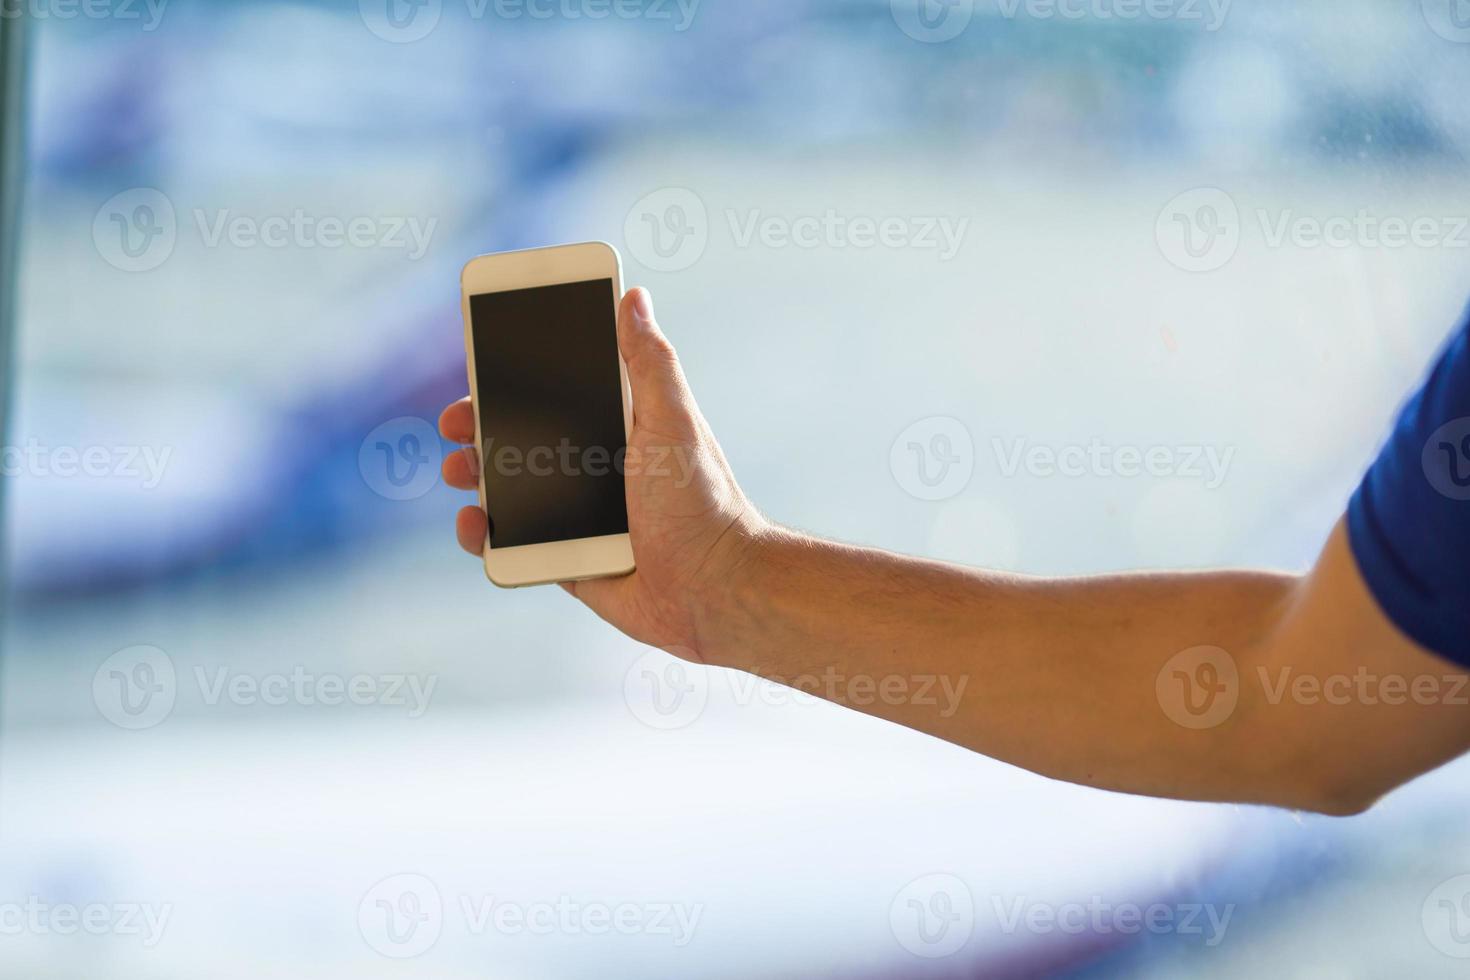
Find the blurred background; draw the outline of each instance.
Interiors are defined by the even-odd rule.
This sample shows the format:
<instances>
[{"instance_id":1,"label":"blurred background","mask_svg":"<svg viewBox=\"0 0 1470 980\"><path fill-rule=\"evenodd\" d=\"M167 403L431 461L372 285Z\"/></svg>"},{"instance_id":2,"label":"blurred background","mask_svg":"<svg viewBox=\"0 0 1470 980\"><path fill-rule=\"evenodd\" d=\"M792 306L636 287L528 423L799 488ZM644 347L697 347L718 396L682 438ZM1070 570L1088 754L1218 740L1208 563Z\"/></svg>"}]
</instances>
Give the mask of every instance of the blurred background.
<instances>
[{"instance_id":1,"label":"blurred background","mask_svg":"<svg viewBox=\"0 0 1470 980\"><path fill-rule=\"evenodd\" d=\"M459 977L1462 976L1470 933L1433 927L1442 884L1470 871L1470 768L1454 763L1351 820L1130 798L1057 784L904 730L722 672L683 667L614 633L555 588L499 592L451 538L460 495L438 483L437 411L466 392L456 272L475 253L595 238L620 248L627 283L647 286L742 484L770 516L824 536L1045 575L1234 563L1301 570L1311 561L1391 419L1470 295L1470 11L1457 1L888 0L394 0L262 2L24 0L3 10L28 31L24 194L4 465L6 572L0 750L0 974L31 977ZM1166 467L1062 472L1017 462L1030 448L1166 449Z\"/></svg>"}]
</instances>

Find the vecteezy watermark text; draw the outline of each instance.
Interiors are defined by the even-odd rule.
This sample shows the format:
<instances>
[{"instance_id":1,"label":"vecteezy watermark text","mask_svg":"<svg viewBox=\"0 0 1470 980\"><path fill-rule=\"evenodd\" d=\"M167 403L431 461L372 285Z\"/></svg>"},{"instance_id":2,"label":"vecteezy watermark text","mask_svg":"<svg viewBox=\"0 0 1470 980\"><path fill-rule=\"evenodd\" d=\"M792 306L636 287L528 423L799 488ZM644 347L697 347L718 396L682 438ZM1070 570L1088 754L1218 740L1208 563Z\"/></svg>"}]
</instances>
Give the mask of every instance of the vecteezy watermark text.
<instances>
[{"instance_id":1,"label":"vecteezy watermark text","mask_svg":"<svg viewBox=\"0 0 1470 980\"><path fill-rule=\"evenodd\" d=\"M1235 909L1234 904L1109 902L1097 894L1084 901L1064 902L1034 901L1025 896L991 895L989 905L999 932L1009 934L1028 932L1037 935L1135 935L1143 933L1201 937L1208 948L1222 943ZM890 924L895 938L905 950L927 960L951 956L965 948L976 930L979 909L969 885L955 874L937 873L919 876L899 890L889 905Z\"/></svg>"},{"instance_id":2,"label":"vecteezy watermark text","mask_svg":"<svg viewBox=\"0 0 1470 980\"><path fill-rule=\"evenodd\" d=\"M996 6L1004 19L1062 20L1071 21L1093 20L1102 22L1152 20L1199 24L1207 32L1216 32L1224 26L1234 0L995 0Z\"/></svg>"},{"instance_id":3,"label":"vecteezy watermark text","mask_svg":"<svg viewBox=\"0 0 1470 980\"><path fill-rule=\"evenodd\" d=\"M26 476L38 478L114 478L137 482L144 490L152 490L161 483L173 452L171 446L47 446L30 436L23 445L5 445L0 448L0 475L8 477Z\"/></svg>"},{"instance_id":4,"label":"vecteezy watermark text","mask_svg":"<svg viewBox=\"0 0 1470 980\"><path fill-rule=\"evenodd\" d=\"M1008 447L1002 439L993 437L991 444L1001 476L1011 478L1023 470L1029 476L1043 478L1059 475L1065 477L1136 478L1142 476L1201 480L1206 489L1216 489L1223 484L1235 453L1235 448L1198 445L1112 446L1096 438L1086 444L1032 445L1024 438L1012 439Z\"/></svg>"},{"instance_id":5,"label":"vecteezy watermark text","mask_svg":"<svg viewBox=\"0 0 1470 980\"><path fill-rule=\"evenodd\" d=\"M357 912L358 929L367 945L385 957L401 959L422 955L439 940L453 911L458 913L460 927L468 936L501 935L561 935L572 936L641 935L666 938L674 947L685 947L692 939L705 909L702 903L623 901L576 897L566 894L526 901L488 894L461 894L447 904L436 883L423 874L395 874L374 884L361 898Z\"/></svg>"},{"instance_id":6,"label":"vecteezy watermark text","mask_svg":"<svg viewBox=\"0 0 1470 980\"><path fill-rule=\"evenodd\" d=\"M426 254L438 225L438 218L409 215L344 215L315 212L299 207L281 213L249 214L230 208L195 208L191 210L192 228L205 249L334 250L351 249L377 249L403 252L411 262ZM92 228L95 248L105 261L124 272L146 272L161 266L173 253L182 229L172 200L156 188L132 188L111 197L95 213Z\"/></svg>"},{"instance_id":7,"label":"vecteezy watermark text","mask_svg":"<svg viewBox=\"0 0 1470 980\"><path fill-rule=\"evenodd\" d=\"M240 706L262 705L276 707L288 705L337 707L344 705L402 707L407 709L407 718L420 718L427 710L438 680L438 676L401 673L379 674L359 673L348 675L312 672L299 665L286 672L273 672L258 675L236 671L223 666L208 670L201 666L194 666L193 674L204 704L214 706L224 703Z\"/></svg>"},{"instance_id":8,"label":"vecteezy watermark text","mask_svg":"<svg viewBox=\"0 0 1470 980\"><path fill-rule=\"evenodd\" d=\"M614 473L629 477L672 478L676 487L683 488L692 482L697 467L693 450L684 445L624 446L611 450L604 446L578 446L565 436L555 446L543 445L527 447L518 445L496 444L493 437L486 440L482 458L487 460L489 471L504 477L605 476Z\"/></svg>"},{"instance_id":9,"label":"vecteezy watermark text","mask_svg":"<svg viewBox=\"0 0 1470 980\"><path fill-rule=\"evenodd\" d=\"M1066 21L1071 22L1089 20L1103 22L1151 20L1177 22L1187 26L1198 25L1208 32L1216 32L1225 25L1233 0L994 0L993 6L1001 17L1008 20ZM899 29L915 40L927 43L939 43L955 39L968 28L976 12L977 0L890 0L891 15Z\"/></svg>"},{"instance_id":10,"label":"vecteezy watermark text","mask_svg":"<svg viewBox=\"0 0 1470 980\"><path fill-rule=\"evenodd\" d=\"M241 249L259 246L271 249L342 249L405 249L409 260L416 260L425 254L437 225L438 218L421 219L415 216L357 216L345 218L331 215L315 215L299 207L288 213L262 217L234 212L229 209L204 210L194 209L192 214L202 241L210 249L225 244Z\"/></svg>"},{"instance_id":11,"label":"vecteezy watermark text","mask_svg":"<svg viewBox=\"0 0 1470 980\"><path fill-rule=\"evenodd\" d=\"M142 21L141 30L147 33L156 30L160 24L169 0L0 0L0 19L14 19L24 16L37 21L55 20L66 21L79 19L92 20Z\"/></svg>"},{"instance_id":12,"label":"vecteezy watermark text","mask_svg":"<svg viewBox=\"0 0 1470 980\"><path fill-rule=\"evenodd\" d=\"M578 900L564 894L554 899L525 902L509 901L488 895L479 896L463 895L459 902L468 933L479 936L491 931L505 935L548 935L552 934L597 936L610 934L667 936L674 947L682 947L690 943L703 911L703 904L660 902L645 903Z\"/></svg>"},{"instance_id":13,"label":"vecteezy watermark text","mask_svg":"<svg viewBox=\"0 0 1470 980\"><path fill-rule=\"evenodd\" d=\"M1008 933L1023 931L1039 935L1063 934L1070 935L1135 935L1145 932L1157 935L1201 936L1206 947L1215 947L1223 940L1235 908L1234 904L1219 906L1209 903L1152 903L1145 905L1129 902L1109 902L1095 895L1086 902L1051 903L1030 901L1021 896L1007 900L993 895L992 906L1002 931Z\"/></svg>"},{"instance_id":14,"label":"vecteezy watermark text","mask_svg":"<svg viewBox=\"0 0 1470 980\"><path fill-rule=\"evenodd\" d=\"M1393 214L1360 207L1351 213L1303 214L1292 208L1256 208L1250 211L1262 243L1269 249L1364 249L1368 250L1435 249L1470 249L1470 214ZM1225 267L1237 254L1247 222L1235 197L1218 187L1201 187L1184 192L1167 203L1156 219L1155 235L1160 251L1170 263L1189 272L1210 272Z\"/></svg>"},{"instance_id":15,"label":"vecteezy watermark text","mask_svg":"<svg viewBox=\"0 0 1470 980\"><path fill-rule=\"evenodd\" d=\"M799 249L911 250L932 253L941 261L952 260L962 247L970 226L969 217L932 214L870 214L845 212L832 208L803 213L770 213L761 208L727 209L722 212L730 242L736 249L762 248L770 250ZM634 204L625 218L624 237L630 254L647 268L662 272L682 271L696 264L711 241L712 225L704 200L689 188L667 187L649 193Z\"/></svg>"},{"instance_id":16,"label":"vecteezy watermark text","mask_svg":"<svg viewBox=\"0 0 1470 980\"><path fill-rule=\"evenodd\" d=\"M341 673L309 670L300 664L285 671L240 671L228 666L205 667L197 664L184 676L193 680L200 702L210 708L226 704L238 707L271 707L297 706L306 708L371 707L405 709L408 717L416 720L428 710L438 681L438 676L403 673ZM100 715L119 727L132 730L152 728L171 716L180 694L181 680L173 659L161 649L145 644L118 650L99 665L92 680L92 699Z\"/></svg>"},{"instance_id":17,"label":"vecteezy watermark text","mask_svg":"<svg viewBox=\"0 0 1470 980\"><path fill-rule=\"evenodd\" d=\"M1172 656L1156 675L1156 693L1159 705L1170 719L1182 727L1199 730L1213 728L1230 719L1243 696L1250 695L1259 706L1276 707L1286 704L1313 707L1436 705L1463 707L1470 705L1470 677L1456 672L1413 674L1373 671L1364 666L1323 674L1287 665L1258 665L1242 674L1234 657L1221 647L1204 645L1190 648Z\"/></svg>"},{"instance_id":18,"label":"vecteezy watermark text","mask_svg":"<svg viewBox=\"0 0 1470 980\"><path fill-rule=\"evenodd\" d=\"M813 704L825 701L858 708L878 706L911 706L930 709L941 718L950 718L958 711L970 680L968 675L918 673L881 675L844 672L832 665L793 676L756 669L750 672L717 670L688 662L692 655L679 658L651 649L632 663L624 679L624 700L633 716L654 729L669 730L687 727L703 714L715 685L738 707L759 704L770 707Z\"/></svg>"},{"instance_id":19,"label":"vecteezy watermark text","mask_svg":"<svg viewBox=\"0 0 1470 980\"><path fill-rule=\"evenodd\" d=\"M1469 678L1456 673L1407 675L1395 673L1378 673L1361 666L1351 673L1333 673L1324 676L1310 673L1300 673L1287 665L1272 670L1260 665L1256 674L1267 704L1278 705L1286 701L1294 704L1343 706L1351 704L1395 706L1409 704L1425 706L1440 704L1463 706L1470 705Z\"/></svg>"},{"instance_id":20,"label":"vecteezy watermark text","mask_svg":"<svg viewBox=\"0 0 1470 980\"><path fill-rule=\"evenodd\" d=\"M846 215L829 208L820 214L791 215L770 215L757 208L741 212L727 208L724 213L735 246L744 249L756 243L771 250L794 246L802 249L883 248L893 250L910 249L936 251L940 261L948 261L958 253L970 223L970 218L938 215L876 217L864 215Z\"/></svg>"},{"instance_id":21,"label":"vecteezy watermark text","mask_svg":"<svg viewBox=\"0 0 1470 980\"><path fill-rule=\"evenodd\" d=\"M140 937L142 946L151 949L161 940L173 911L173 905L130 902L92 902L81 904L66 902L48 902L32 894L22 901L0 901L0 936L34 935L47 936L68 936L80 933L95 936L110 935L128 937Z\"/></svg>"},{"instance_id":22,"label":"vecteezy watermark text","mask_svg":"<svg viewBox=\"0 0 1470 980\"><path fill-rule=\"evenodd\" d=\"M1235 457L1236 447L1201 444L1142 444L1110 443L1096 437L1085 443L1038 444L1023 436L990 438L990 446L997 475L1007 480L1022 475L1033 478L1163 479L1197 481L1210 491L1219 488L1224 482ZM976 465L976 447L969 429L961 420L946 416L932 416L908 425L893 441L889 454L890 471L901 488L919 500L938 501L955 497L969 485Z\"/></svg>"},{"instance_id":23,"label":"vecteezy watermark text","mask_svg":"<svg viewBox=\"0 0 1470 980\"><path fill-rule=\"evenodd\" d=\"M636 20L654 23L670 23L675 34L687 31L693 23L701 0L463 0L465 17L475 22L491 19L506 21L567 21ZM411 43L427 37L438 25L444 11L444 0L359 0L359 13L364 24L372 34L391 43Z\"/></svg>"}]
</instances>

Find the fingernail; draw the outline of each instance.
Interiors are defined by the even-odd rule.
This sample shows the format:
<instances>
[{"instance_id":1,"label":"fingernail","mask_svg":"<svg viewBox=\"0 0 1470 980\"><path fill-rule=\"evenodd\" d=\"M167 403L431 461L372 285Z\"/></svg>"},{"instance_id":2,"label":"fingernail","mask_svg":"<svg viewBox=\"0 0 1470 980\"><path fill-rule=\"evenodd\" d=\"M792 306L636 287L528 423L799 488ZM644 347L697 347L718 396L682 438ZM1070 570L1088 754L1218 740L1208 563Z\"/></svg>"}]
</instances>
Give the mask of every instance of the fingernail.
<instances>
[{"instance_id":1,"label":"fingernail","mask_svg":"<svg viewBox=\"0 0 1470 980\"><path fill-rule=\"evenodd\" d=\"M653 323L654 316L651 295L647 289L639 288L635 291L633 308L636 316L645 323Z\"/></svg>"}]
</instances>

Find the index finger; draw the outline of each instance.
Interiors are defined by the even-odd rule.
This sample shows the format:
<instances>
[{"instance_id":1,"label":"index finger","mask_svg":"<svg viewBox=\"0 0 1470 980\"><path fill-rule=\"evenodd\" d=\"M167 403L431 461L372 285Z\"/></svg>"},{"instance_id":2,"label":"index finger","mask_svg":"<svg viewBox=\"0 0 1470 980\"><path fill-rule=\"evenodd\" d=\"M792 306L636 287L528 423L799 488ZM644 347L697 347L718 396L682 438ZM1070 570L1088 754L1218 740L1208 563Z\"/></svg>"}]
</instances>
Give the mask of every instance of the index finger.
<instances>
[{"instance_id":1,"label":"index finger","mask_svg":"<svg viewBox=\"0 0 1470 980\"><path fill-rule=\"evenodd\" d=\"M472 406L468 396L444 408L439 419L439 429L445 439L463 444L472 444L475 440L475 426Z\"/></svg>"}]
</instances>

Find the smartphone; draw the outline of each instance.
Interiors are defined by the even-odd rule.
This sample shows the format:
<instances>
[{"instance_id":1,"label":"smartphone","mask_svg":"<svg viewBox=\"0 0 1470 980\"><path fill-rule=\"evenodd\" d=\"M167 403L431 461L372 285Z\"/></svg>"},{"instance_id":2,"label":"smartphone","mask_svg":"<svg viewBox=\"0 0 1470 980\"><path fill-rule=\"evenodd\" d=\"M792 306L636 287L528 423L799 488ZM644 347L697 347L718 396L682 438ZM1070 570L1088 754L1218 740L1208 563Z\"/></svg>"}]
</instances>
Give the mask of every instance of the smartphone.
<instances>
[{"instance_id":1,"label":"smartphone","mask_svg":"<svg viewBox=\"0 0 1470 980\"><path fill-rule=\"evenodd\" d=\"M467 262L461 274L465 351L481 466L480 500L490 522L483 552L485 572L493 584L507 588L628 574L635 568L628 526L624 474L632 411L627 371L616 344L616 310L622 292L620 256L610 244L594 242L484 255Z\"/></svg>"}]
</instances>

